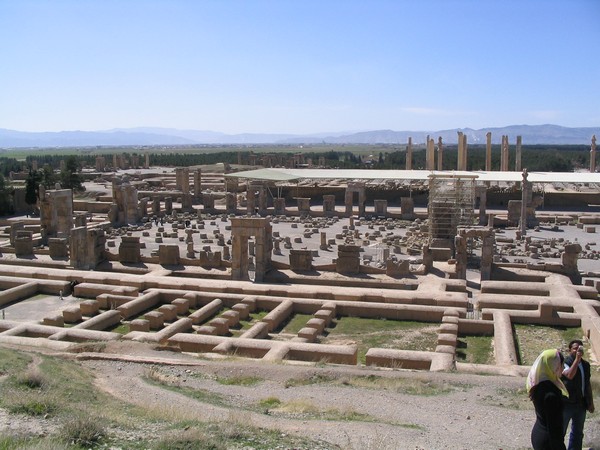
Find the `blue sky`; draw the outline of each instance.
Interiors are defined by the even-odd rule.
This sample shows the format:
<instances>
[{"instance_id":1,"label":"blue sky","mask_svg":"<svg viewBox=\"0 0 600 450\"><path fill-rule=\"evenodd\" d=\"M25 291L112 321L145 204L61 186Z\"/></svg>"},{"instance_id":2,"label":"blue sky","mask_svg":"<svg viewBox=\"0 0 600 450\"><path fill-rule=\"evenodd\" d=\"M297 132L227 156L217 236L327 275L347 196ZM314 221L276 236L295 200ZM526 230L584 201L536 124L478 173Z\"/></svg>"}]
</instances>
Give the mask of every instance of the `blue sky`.
<instances>
[{"instance_id":1,"label":"blue sky","mask_svg":"<svg viewBox=\"0 0 600 450\"><path fill-rule=\"evenodd\" d=\"M228 133L308 133L386 129L401 130L438 130L459 127L482 128L521 124L555 124L574 127L600 127L600 0L372 0L368 1L306 0L101 0L0 0L0 128L30 131L95 130L144 126L218 131Z\"/></svg>"}]
</instances>

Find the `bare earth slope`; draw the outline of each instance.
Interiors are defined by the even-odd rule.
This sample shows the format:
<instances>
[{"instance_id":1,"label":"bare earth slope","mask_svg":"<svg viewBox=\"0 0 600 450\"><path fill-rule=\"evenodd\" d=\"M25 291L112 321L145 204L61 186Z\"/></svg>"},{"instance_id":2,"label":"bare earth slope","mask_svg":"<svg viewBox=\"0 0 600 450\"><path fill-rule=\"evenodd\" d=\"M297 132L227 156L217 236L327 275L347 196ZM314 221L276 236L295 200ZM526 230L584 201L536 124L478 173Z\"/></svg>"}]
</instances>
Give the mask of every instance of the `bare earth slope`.
<instances>
[{"instance_id":1,"label":"bare earth slope","mask_svg":"<svg viewBox=\"0 0 600 450\"><path fill-rule=\"evenodd\" d=\"M157 351L145 344L118 342L109 344L103 353L84 353L76 356L78 362L95 374L97 387L123 402L132 404L148 410L158 410L183 420L188 419L237 422L299 435L320 441L319 449L524 449L530 447L529 434L534 421L534 411L525 394L523 377L482 375L458 373L437 373L402 370L379 370L328 365L300 364L271 364L245 359L205 360L189 355L166 351ZM52 425L0 413L0 430L30 430L39 434L40 427ZM148 383L149 377L167 384L201 390L221 396L218 406L213 402L202 402L166 388L159 383ZM595 413L586 422L586 442L598 442L600 437L600 422ZM125 432L131 440L161 433L161 425L149 423L145 429ZM275 397L284 405L297 405L284 411L276 407L259 407L259 402ZM252 377L256 383L249 386L236 384L226 385L216 380ZM356 387L357 380L366 380L368 387ZM347 419L337 419L331 415L339 414ZM422 393L407 393L416 390Z\"/></svg>"}]
</instances>

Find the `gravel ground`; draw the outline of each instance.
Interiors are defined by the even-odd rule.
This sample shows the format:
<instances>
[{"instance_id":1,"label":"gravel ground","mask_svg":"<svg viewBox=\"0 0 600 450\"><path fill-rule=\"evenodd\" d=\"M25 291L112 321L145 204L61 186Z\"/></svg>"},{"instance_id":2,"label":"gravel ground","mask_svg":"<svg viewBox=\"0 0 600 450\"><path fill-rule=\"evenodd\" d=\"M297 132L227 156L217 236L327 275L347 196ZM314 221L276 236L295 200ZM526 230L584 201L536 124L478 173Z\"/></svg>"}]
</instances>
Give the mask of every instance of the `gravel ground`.
<instances>
[{"instance_id":1,"label":"gravel ground","mask_svg":"<svg viewBox=\"0 0 600 450\"><path fill-rule=\"evenodd\" d=\"M310 449L378 450L407 449L530 449L530 431L534 421L534 411L524 391L524 376L483 375L470 373L445 373L292 363L274 364L244 359L204 360L190 355L152 349L149 345L129 342L110 343L104 353L96 354L87 353L76 355L80 364L95 374L97 387L120 400L148 410L157 410L179 420L223 421L234 425L243 424L306 437L319 442ZM7 431L38 435L51 433L59 425L51 419L9 415L0 409L0 434ZM223 401L218 405L199 401L143 380L150 375L170 384L189 387L220 395ZM159 423L148 421L142 429L109 431L132 441L160 435L166 428ZM589 447L600 442L600 413L587 416L585 444ZM276 398L283 404L294 403L310 407L311 412L296 408L291 411L282 411L275 407L257 407L258 403L268 398ZM441 386L444 392L433 395L407 393L406 388L397 386L401 379L402 386ZM361 415L361 420L342 420L319 416L313 410ZM378 379L378 388L356 387L353 382L357 377ZM227 385L216 380L237 378L254 378L256 383L249 386L237 384ZM388 380L396 387L386 389L381 379Z\"/></svg>"},{"instance_id":2,"label":"gravel ground","mask_svg":"<svg viewBox=\"0 0 600 450\"><path fill-rule=\"evenodd\" d=\"M437 373L401 370L387 370L294 364L267 364L249 360L200 360L168 352L153 353L142 345L135 350L137 362L130 358L115 360L86 360L81 362L96 373L98 386L120 399L148 408L174 405L174 411L183 417L206 420L231 420L233 414L241 415L243 422L305 436L327 442L324 448L363 449L524 449L530 446L530 431L534 421L534 411L524 391L525 378L518 376L496 376L458 373ZM313 415L300 412L282 413L276 409L256 411L256 403L270 397L275 397L283 403L295 401L311 405L321 410L333 409L367 415L368 421L317 420ZM355 387L348 382L353 376L370 376L409 380L411 384L431 384L444 386L448 391L437 395L409 394L400 389L379 389ZM144 382L141 378L151 371L172 383L205 390L221 395L226 399L227 407L206 404ZM600 442L600 418L595 414L588 418L586 440ZM251 386L223 385L216 378L254 377L260 381ZM333 381L309 384L294 383L289 380L320 379ZM183 361L189 365L178 365Z\"/></svg>"}]
</instances>

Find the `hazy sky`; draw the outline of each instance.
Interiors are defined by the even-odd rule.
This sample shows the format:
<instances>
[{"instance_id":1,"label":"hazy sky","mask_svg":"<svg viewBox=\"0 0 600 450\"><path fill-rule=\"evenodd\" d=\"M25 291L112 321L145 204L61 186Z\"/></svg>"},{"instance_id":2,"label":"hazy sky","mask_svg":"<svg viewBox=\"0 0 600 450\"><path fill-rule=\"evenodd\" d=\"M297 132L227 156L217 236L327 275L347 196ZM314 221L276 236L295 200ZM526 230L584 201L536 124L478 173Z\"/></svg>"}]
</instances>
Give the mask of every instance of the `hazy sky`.
<instances>
[{"instance_id":1,"label":"hazy sky","mask_svg":"<svg viewBox=\"0 0 600 450\"><path fill-rule=\"evenodd\" d=\"M269 0L52 0L0 0L0 127L25 131L93 130L148 126L240 133L246 132L301 133L386 129L401 130L437 130L459 127L483 128L519 124L555 124L567 126L600 126L600 0Z\"/></svg>"}]
</instances>

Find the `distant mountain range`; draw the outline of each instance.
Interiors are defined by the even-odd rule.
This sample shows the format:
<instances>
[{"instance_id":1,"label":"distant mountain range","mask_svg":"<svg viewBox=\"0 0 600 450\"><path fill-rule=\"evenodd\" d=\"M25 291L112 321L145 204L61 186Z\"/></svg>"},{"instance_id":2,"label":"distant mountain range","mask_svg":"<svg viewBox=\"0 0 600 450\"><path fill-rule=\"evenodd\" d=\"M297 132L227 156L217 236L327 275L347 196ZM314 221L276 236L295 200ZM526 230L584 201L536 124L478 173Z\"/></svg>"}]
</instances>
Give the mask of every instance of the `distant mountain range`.
<instances>
[{"instance_id":1,"label":"distant mountain range","mask_svg":"<svg viewBox=\"0 0 600 450\"><path fill-rule=\"evenodd\" d=\"M299 135L287 134L227 134L211 131L189 130L181 130L166 128L134 128L97 131L25 132L4 129L0 129L0 148L80 147L109 146L161 146L202 144L209 145L232 144L245 145L268 144L286 144L290 145L313 144L393 144L406 145L410 136L414 145L425 144L427 135L436 140L441 136L445 144L457 144L457 131L466 133L468 144L485 144L487 131L492 133L492 143L500 144L502 135L508 135L510 144L514 145L519 134L524 145L548 144L552 145L575 144L590 144L592 135L596 134L600 135L600 127L572 128L549 124L547 125L514 125L505 127L481 129L477 130L468 128L436 131L402 131L380 130L351 133L326 133Z\"/></svg>"}]
</instances>

